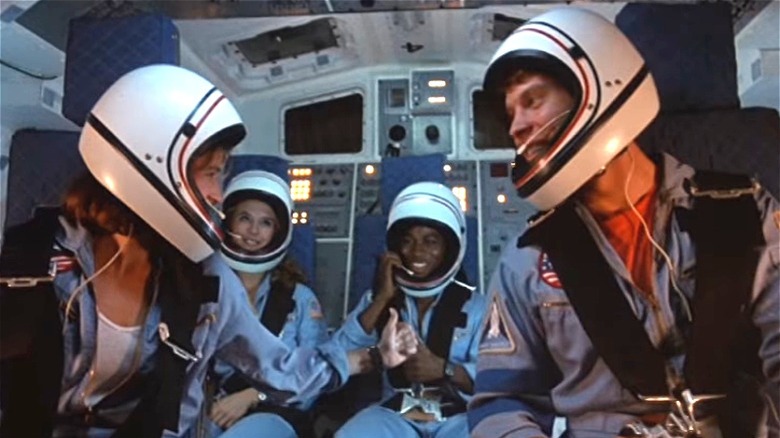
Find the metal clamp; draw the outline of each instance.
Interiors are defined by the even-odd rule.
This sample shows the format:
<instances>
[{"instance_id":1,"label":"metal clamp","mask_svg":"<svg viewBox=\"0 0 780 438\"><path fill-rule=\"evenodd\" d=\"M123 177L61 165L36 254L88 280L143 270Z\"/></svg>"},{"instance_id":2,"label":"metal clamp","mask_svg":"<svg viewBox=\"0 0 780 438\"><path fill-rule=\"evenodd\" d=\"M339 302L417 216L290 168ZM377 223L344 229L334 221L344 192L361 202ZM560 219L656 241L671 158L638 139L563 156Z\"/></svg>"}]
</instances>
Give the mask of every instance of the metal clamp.
<instances>
[{"instance_id":1,"label":"metal clamp","mask_svg":"<svg viewBox=\"0 0 780 438\"><path fill-rule=\"evenodd\" d=\"M183 348L170 341L170 335L169 328L166 323L162 322L158 326L158 333L162 342L169 347L170 347L174 354L179 357L186 360L193 362L197 362L201 359L201 355L198 352L194 355Z\"/></svg>"},{"instance_id":2,"label":"metal clamp","mask_svg":"<svg viewBox=\"0 0 780 438\"><path fill-rule=\"evenodd\" d=\"M722 189L702 190L697 187L694 181L690 180L688 190L691 196L696 197L709 197L715 199L730 199L737 198L744 195L755 195L760 190L761 186L759 182L754 179L751 179L752 185L749 187L736 188Z\"/></svg>"},{"instance_id":3,"label":"metal clamp","mask_svg":"<svg viewBox=\"0 0 780 438\"><path fill-rule=\"evenodd\" d=\"M672 412L668 415L663 428L667 435L656 435L647 432L653 432L653 429L645 429L646 434L636 436L662 436L686 438L698 437L702 436L695 415L695 410L696 406L699 402L725 398L725 394L710 394L694 395L690 389L675 390L672 395L664 396L646 396L638 395L639 399L645 402L654 403L672 403Z\"/></svg>"},{"instance_id":4,"label":"metal clamp","mask_svg":"<svg viewBox=\"0 0 780 438\"><path fill-rule=\"evenodd\" d=\"M0 283L10 288L27 288L34 287L38 285L38 283L51 282L53 281L54 277L50 276L45 276L41 277L27 277L5 278L0 278Z\"/></svg>"}]
</instances>

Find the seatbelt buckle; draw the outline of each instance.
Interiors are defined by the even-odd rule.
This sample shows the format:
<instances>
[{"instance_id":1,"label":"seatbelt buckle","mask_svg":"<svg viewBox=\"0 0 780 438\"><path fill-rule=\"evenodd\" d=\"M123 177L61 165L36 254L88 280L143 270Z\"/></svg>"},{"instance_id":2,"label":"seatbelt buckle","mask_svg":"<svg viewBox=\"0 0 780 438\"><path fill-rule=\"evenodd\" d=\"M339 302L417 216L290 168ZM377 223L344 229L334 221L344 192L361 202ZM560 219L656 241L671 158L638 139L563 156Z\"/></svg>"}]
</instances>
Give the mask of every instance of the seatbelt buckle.
<instances>
[{"instance_id":1,"label":"seatbelt buckle","mask_svg":"<svg viewBox=\"0 0 780 438\"><path fill-rule=\"evenodd\" d=\"M702 436L695 414L696 405L703 401L708 401L725 398L725 394L710 394L694 395L691 390L686 388L681 390L674 390L672 394L665 396L647 396L637 395L640 400L650 403L667 403L671 405L671 411L662 424L648 425L640 420L629 424L621 430L621 436L651 438L694 438Z\"/></svg>"},{"instance_id":2,"label":"seatbelt buckle","mask_svg":"<svg viewBox=\"0 0 780 438\"><path fill-rule=\"evenodd\" d=\"M432 415L434 420L440 422L444 420L442 413L441 404L442 397L437 387L426 388L421 385L416 385L411 388L397 389L396 391L402 393L402 398L399 413L403 416L417 407L422 413Z\"/></svg>"},{"instance_id":3,"label":"seatbelt buckle","mask_svg":"<svg viewBox=\"0 0 780 438\"><path fill-rule=\"evenodd\" d=\"M158 326L158 333L161 341L171 349L175 355L181 358L194 363L199 361L201 357L200 354L193 354L189 352L185 349L177 345L170 340L170 333L168 325L164 322L161 322Z\"/></svg>"}]
</instances>

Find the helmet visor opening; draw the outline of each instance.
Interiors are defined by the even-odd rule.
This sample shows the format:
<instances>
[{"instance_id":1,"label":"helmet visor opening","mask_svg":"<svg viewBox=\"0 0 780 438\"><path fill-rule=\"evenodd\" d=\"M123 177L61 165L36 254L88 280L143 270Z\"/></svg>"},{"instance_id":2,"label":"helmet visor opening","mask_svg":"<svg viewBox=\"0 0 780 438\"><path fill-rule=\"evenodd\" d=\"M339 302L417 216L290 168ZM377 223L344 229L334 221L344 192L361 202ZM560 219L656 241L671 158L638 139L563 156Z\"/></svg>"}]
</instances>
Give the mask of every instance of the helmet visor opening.
<instances>
[{"instance_id":1,"label":"helmet visor opening","mask_svg":"<svg viewBox=\"0 0 780 438\"><path fill-rule=\"evenodd\" d=\"M415 276L406 270L397 270L396 275L398 278L409 284L413 285L417 284L421 285L436 281L446 276L451 270L457 261L460 250L460 242L458 236L447 226L437 221L426 218L410 218L397 221L387 232L387 246L389 250L398 254L404 259L402 252L401 252L403 241L406 236L414 226L425 226L434 229L440 234L444 241L443 257L440 263L429 274L424 277ZM403 260L405 264L409 262L407 260ZM410 272L409 266L405 266Z\"/></svg>"},{"instance_id":2,"label":"helmet visor opening","mask_svg":"<svg viewBox=\"0 0 780 438\"><path fill-rule=\"evenodd\" d=\"M218 207L222 200L222 193L224 181L229 169L229 156L231 151L244 137L246 133L244 125L233 125L214 134L200 144L197 151L189 158L186 168L186 175L187 187L194 203L193 208L206 222L206 226L217 230L224 216Z\"/></svg>"},{"instance_id":3,"label":"helmet visor opening","mask_svg":"<svg viewBox=\"0 0 780 438\"><path fill-rule=\"evenodd\" d=\"M275 196L259 190L244 189L231 193L225 200L224 205L225 219L223 223L223 230L226 236L224 245L233 251L244 255L248 257L265 255L277 251L285 242L290 229L290 213L282 200ZM269 240L267 235L269 228L274 229Z\"/></svg>"}]
</instances>

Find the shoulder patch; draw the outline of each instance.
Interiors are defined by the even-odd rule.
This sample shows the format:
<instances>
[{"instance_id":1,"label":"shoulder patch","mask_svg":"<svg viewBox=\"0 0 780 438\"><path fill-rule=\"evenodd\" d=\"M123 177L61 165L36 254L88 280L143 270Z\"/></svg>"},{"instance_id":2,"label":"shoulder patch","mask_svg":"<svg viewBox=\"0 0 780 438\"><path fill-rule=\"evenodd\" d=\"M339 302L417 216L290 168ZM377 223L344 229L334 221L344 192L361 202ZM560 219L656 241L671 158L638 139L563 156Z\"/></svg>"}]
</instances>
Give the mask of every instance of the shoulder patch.
<instances>
[{"instance_id":1,"label":"shoulder patch","mask_svg":"<svg viewBox=\"0 0 780 438\"><path fill-rule=\"evenodd\" d=\"M773 214L774 223L779 231L780 229L780 211L775 211L771 214Z\"/></svg>"},{"instance_id":2,"label":"shoulder patch","mask_svg":"<svg viewBox=\"0 0 780 438\"><path fill-rule=\"evenodd\" d=\"M538 263L538 271L541 278L545 283L554 288L561 289L562 285L559 278L557 274L554 270L553 266L546 252L541 252Z\"/></svg>"},{"instance_id":3,"label":"shoulder patch","mask_svg":"<svg viewBox=\"0 0 780 438\"><path fill-rule=\"evenodd\" d=\"M490 307L488 317L485 323L479 348L479 354L510 354L515 352L516 348L516 344L509 332L506 321L507 315L504 307L498 294L493 294L493 298Z\"/></svg>"},{"instance_id":4,"label":"shoulder patch","mask_svg":"<svg viewBox=\"0 0 780 438\"><path fill-rule=\"evenodd\" d=\"M324 315L321 309L320 303L316 299L310 300L309 310L309 314L310 318L316 320L323 319Z\"/></svg>"}]
</instances>

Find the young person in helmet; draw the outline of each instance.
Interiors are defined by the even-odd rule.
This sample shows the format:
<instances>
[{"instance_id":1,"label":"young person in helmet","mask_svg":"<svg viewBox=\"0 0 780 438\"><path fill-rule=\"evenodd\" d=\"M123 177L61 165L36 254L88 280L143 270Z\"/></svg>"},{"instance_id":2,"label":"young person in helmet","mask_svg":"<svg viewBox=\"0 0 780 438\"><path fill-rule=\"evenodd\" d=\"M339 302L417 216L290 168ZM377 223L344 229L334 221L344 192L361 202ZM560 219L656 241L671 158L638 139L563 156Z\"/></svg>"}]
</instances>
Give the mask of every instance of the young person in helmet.
<instances>
[{"instance_id":1,"label":"young person in helmet","mask_svg":"<svg viewBox=\"0 0 780 438\"><path fill-rule=\"evenodd\" d=\"M771 220L778 203L748 179L696 171L667 155L649 158L634 140L655 117L660 107L653 80L639 53L612 23L593 13L573 8L553 10L525 23L503 42L486 70L484 88L503 92L512 134L518 149L512 176L520 196L542 211L514 243L506 248L490 282L491 302L480 344L475 395L469 406L469 425L473 437L549 437L555 415L567 419L567 437L656 436L765 436L767 414L775 426L780 366L780 328L778 306L778 226ZM741 394L747 398L733 400L732 383L745 379L757 390L763 377L769 381L770 391ZM750 413L748 398L761 408L750 425L728 415ZM719 199L723 193L738 194L727 200Z\"/></svg>"},{"instance_id":2,"label":"young person in helmet","mask_svg":"<svg viewBox=\"0 0 780 438\"><path fill-rule=\"evenodd\" d=\"M48 211L6 233L0 266L3 331L0 370L0 432L4 436L192 436L203 399L203 382L209 360L215 356L236 367L259 387L265 382L268 398L283 400L305 399L322 390L335 387L372 361L368 351L346 352L335 343L291 350L261 325L247 304L241 283L218 255L210 257L222 241L216 206L222 197L222 177L229 152L244 136L245 130L236 110L217 88L201 77L178 66L158 65L141 68L124 75L103 94L88 116L78 146L90 174L73 183L62 211ZM416 340L408 326L390 324L379 346L383 363L397 364L415 349ZM44 278L35 286L14 279L19 278Z\"/></svg>"},{"instance_id":3,"label":"young person in helmet","mask_svg":"<svg viewBox=\"0 0 780 438\"><path fill-rule=\"evenodd\" d=\"M408 186L395 198L389 213L387 235L387 251L381 258L372 290L367 291L334 337L350 349L373 345L387 318L388 309L397 309L403 320L413 325L420 339L418 351L403 365L383 372L382 401L357 413L336 433L336 437L386 437L423 436L453 437L468 436L464 406L472 393L478 331L486 303L484 297L465 284L461 269L466 243L466 222L458 200L446 186L431 182L422 182Z\"/></svg>"},{"instance_id":4,"label":"young person in helmet","mask_svg":"<svg viewBox=\"0 0 780 438\"><path fill-rule=\"evenodd\" d=\"M224 223L226 237L222 247L222 256L242 281L251 308L262 324L291 348L302 346L313 348L328 340L327 327L317 296L304 283L305 279L301 268L285 255L292 239L292 201L287 183L278 176L266 171L254 170L241 173L232 179L225 192L223 208L226 217ZM313 435L311 428L312 419L307 412L314 400L306 400L293 407L276 406L261 402L262 394L230 366L218 361L214 370L220 385L217 399L213 404L210 415L212 421L222 429L231 428L221 436L226 437L256 436L258 430L267 435L280 438Z\"/></svg>"}]
</instances>

